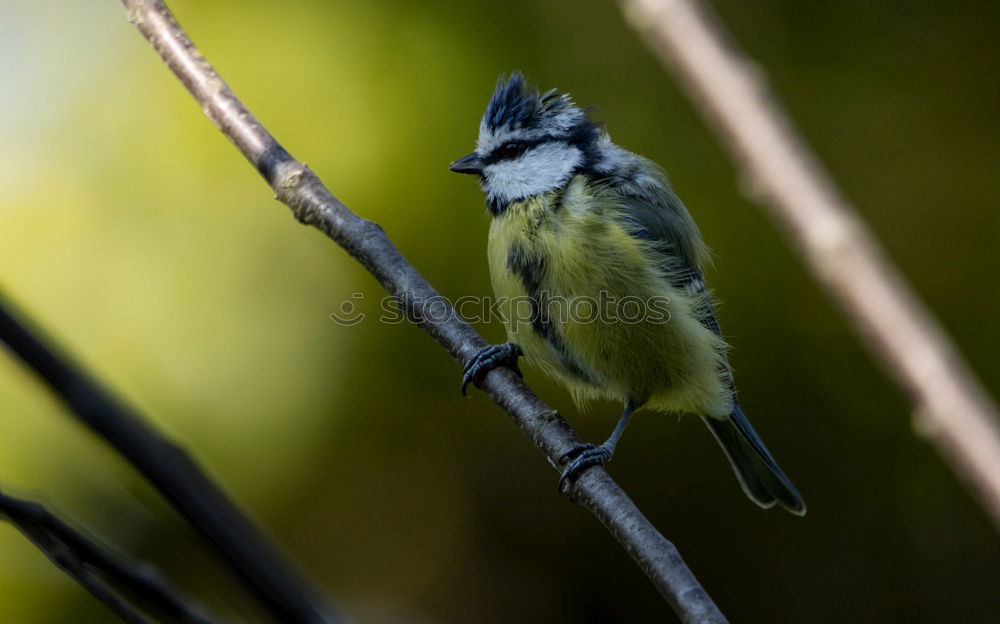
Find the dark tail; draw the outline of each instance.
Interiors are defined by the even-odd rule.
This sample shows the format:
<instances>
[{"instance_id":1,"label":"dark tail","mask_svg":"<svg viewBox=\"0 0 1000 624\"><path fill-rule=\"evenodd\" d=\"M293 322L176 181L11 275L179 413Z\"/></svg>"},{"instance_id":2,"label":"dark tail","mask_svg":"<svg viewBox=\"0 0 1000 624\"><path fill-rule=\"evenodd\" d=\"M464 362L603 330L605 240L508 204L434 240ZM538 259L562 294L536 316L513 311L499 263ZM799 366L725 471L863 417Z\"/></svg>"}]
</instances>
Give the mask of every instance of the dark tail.
<instances>
[{"instance_id":1,"label":"dark tail","mask_svg":"<svg viewBox=\"0 0 1000 624\"><path fill-rule=\"evenodd\" d=\"M795 515L806 515L806 505L796 489L777 464L738 406L734 405L733 412L728 418L722 419L703 417L704 421L724 450L745 493L756 503L764 508L771 508L776 502Z\"/></svg>"}]
</instances>

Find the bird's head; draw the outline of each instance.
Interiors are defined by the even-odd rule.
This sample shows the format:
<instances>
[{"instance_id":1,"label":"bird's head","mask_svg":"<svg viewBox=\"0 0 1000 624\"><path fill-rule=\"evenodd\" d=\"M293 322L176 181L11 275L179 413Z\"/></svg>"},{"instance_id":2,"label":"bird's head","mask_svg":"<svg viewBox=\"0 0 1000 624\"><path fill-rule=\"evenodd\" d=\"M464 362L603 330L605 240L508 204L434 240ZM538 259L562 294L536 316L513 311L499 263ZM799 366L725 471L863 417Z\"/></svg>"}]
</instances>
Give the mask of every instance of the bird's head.
<instances>
[{"instance_id":1,"label":"bird's head","mask_svg":"<svg viewBox=\"0 0 1000 624\"><path fill-rule=\"evenodd\" d=\"M482 119L475 152L452 163L449 170L459 173L479 175L490 211L498 215L509 203L560 188L566 184L574 174L586 168L592 163L602 131L600 125L592 121L585 111L575 105L568 95L551 90L542 94L528 86L520 73L514 71L509 78L501 76Z\"/></svg>"}]
</instances>

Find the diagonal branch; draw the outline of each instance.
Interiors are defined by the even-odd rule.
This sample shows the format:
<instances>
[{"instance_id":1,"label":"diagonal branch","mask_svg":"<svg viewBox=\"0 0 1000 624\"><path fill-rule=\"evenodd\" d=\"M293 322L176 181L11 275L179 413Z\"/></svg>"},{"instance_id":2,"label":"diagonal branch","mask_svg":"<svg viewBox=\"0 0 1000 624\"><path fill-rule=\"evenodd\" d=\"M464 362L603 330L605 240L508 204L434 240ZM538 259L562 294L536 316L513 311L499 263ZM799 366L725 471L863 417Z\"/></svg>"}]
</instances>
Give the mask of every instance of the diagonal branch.
<instances>
[{"instance_id":1,"label":"diagonal branch","mask_svg":"<svg viewBox=\"0 0 1000 624\"><path fill-rule=\"evenodd\" d=\"M139 624L149 621L131 603L131 599L117 590L125 590L145 607L173 620L193 624L212 624L216 619L208 615L204 608L174 588L154 569L146 565L137 565L122 558L92 541L53 515L39 504L22 500L0 493L0 513L20 530L52 561L78 582L124 621Z\"/></svg>"},{"instance_id":2,"label":"diagonal branch","mask_svg":"<svg viewBox=\"0 0 1000 624\"><path fill-rule=\"evenodd\" d=\"M51 350L9 312L4 298L0 295L0 339L28 366L33 369L80 420L123 455L222 556L245 585L279 621L324 624L339 621L318 596L242 512L178 445L168 439L66 357Z\"/></svg>"},{"instance_id":3,"label":"diagonal branch","mask_svg":"<svg viewBox=\"0 0 1000 624\"><path fill-rule=\"evenodd\" d=\"M770 215L783 227L813 272L886 371L912 398L916 431L932 443L977 498L996 526L1000 528L1000 422L997 408L945 332L880 247L872 232L845 198L774 99L757 67L727 39L720 24L710 16L708 7L698 0L620 0L628 21L641 33L666 67L678 75L755 190L757 197L771 209Z\"/></svg>"},{"instance_id":4,"label":"diagonal branch","mask_svg":"<svg viewBox=\"0 0 1000 624\"><path fill-rule=\"evenodd\" d=\"M449 305L400 253L377 224L358 217L331 194L314 173L287 152L236 97L192 43L161 0L122 0L131 22L140 30L170 69L194 96L201 108L274 189L278 199L290 207L297 220L318 229L335 241L376 277L388 293L398 298L407 317L426 331L460 363L464 363L487 343L456 314L442 314L439 306ZM595 467L582 474L569 493L574 499L593 513L638 563L685 623L714 623L726 621L682 559L676 548L655 529L603 468ZM513 372L499 368L485 377L482 387L558 469L561 458L580 441L559 414L541 402Z\"/></svg>"}]
</instances>

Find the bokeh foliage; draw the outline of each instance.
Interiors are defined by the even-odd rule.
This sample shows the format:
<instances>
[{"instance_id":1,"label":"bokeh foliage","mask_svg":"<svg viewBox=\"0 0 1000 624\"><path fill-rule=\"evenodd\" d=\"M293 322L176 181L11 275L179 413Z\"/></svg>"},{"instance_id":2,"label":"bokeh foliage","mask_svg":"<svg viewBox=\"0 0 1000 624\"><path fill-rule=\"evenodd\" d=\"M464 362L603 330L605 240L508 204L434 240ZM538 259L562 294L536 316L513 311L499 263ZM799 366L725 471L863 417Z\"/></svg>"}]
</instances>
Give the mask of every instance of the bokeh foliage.
<instances>
[{"instance_id":1,"label":"bokeh foliage","mask_svg":"<svg viewBox=\"0 0 1000 624\"><path fill-rule=\"evenodd\" d=\"M555 473L483 395L461 400L455 364L419 330L376 322L382 293L374 280L320 234L297 225L128 25L118 3L12 0L0 10L0 284L58 339L195 453L348 613L363 622L583 622L668 620L673 616L639 572L591 517L555 495ZM940 458L912 435L907 404L862 350L762 211L744 199L727 158L690 104L624 24L612 2L255 2L174 0L171 6L201 49L259 118L353 210L382 224L410 260L448 297L489 294L482 199L474 185L445 171L448 162L470 150L484 103L499 72L519 67L541 85L567 89L605 121L616 141L665 165L717 255L716 287L746 410L810 503L806 519L759 511L742 496L719 450L696 420L646 415L631 426L610 471L678 547L725 612L743 622L988 622L1000 609L1000 540ZM995 394L1000 387L1000 283L997 274L1000 73L996 66L999 5L972 1L805 2L720 0L713 3L732 33L760 63L810 141ZM104 446L71 420L26 371L6 356L0 358L0 488L39 499L127 551L152 560L226 614L256 622L243 596L172 512ZM39 555L10 526L0 529L0 622L100 622L109 615ZM562 390L529 371L531 385L589 438L603 438L618 412L611 404L579 416ZM357 291L368 320L346 329L327 318ZM480 328L491 341L503 338L497 324Z\"/></svg>"}]
</instances>

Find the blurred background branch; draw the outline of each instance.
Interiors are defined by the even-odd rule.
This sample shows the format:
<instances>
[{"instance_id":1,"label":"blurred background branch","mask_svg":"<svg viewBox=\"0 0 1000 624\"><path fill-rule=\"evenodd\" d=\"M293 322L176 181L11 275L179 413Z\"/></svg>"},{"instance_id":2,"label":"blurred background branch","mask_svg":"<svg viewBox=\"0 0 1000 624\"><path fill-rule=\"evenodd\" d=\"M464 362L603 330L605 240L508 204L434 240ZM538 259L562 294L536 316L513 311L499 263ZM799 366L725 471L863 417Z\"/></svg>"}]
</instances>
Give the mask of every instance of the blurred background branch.
<instances>
[{"instance_id":1,"label":"blurred background branch","mask_svg":"<svg viewBox=\"0 0 1000 624\"><path fill-rule=\"evenodd\" d=\"M299 574L282 557L256 527L180 446L165 437L131 408L96 381L68 357L45 345L36 334L40 333L14 317L10 303L0 295L0 338L20 360L46 382L52 391L81 422L106 441L131 463L212 546L247 587L278 620L320 624L336 622L337 618ZM84 574L76 577L82 583L90 577Z\"/></svg>"},{"instance_id":2,"label":"blurred background branch","mask_svg":"<svg viewBox=\"0 0 1000 624\"><path fill-rule=\"evenodd\" d=\"M376 277L390 295L397 296L408 319L425 330L458 361L463 363L486 344L400 253L378 225L357 216L332 195L314 173L288 153L238 99L193 44L163 2L152 0L122 0L130 19L201 106L205 113L261 174L299 221L317 228L340 245ZM726 620L682 559L674 545L663 537L602 468L596 467L583 474L568 491L571 497L596 515L653 582L681 619L687 623L718 623ZM506 369L493 371L484 381L483 389L500 405L558 469L562 457L580 441L559 414L540 401L513 373Z\"/></svg>"},{"instance_id":3,"label":"blurred background branch","mask_svg":"<svg viewBox=\"0 0 1000 624\"><path fill-rule=\"evenodd\" d=\"M626 18L682 83L733 156L751 194L771 209L770 214L785 230L817 278L887 372L912 397L915 430L933 444L978 500L1000 530L1000 434L997 408L939 324L886 255L854 207L843 196L821 164L801 138L767 86L762 70L739 51L705 4L697 0L621 0Z\"/></svg>"},{"instance_id":4,"label":"blurred background branch","mask_svg":"<svg viewBox=\"0 0 1000 624\"><path fill-rule=\"evenodd\" d=\"M80 533L49 512L40 504L15 498L0 492L0 514L15 526L56 565L64 571L125 622L142 624L148 621L132 603L138 600L145 611L152 611L173 621L195 624L209 624L220 621L207 613L203 607L171 585L153 568L147 564L128 561Z\"/></svg>"}]
</instances>

